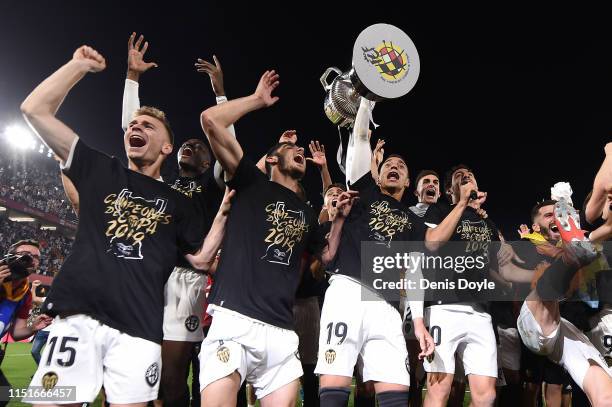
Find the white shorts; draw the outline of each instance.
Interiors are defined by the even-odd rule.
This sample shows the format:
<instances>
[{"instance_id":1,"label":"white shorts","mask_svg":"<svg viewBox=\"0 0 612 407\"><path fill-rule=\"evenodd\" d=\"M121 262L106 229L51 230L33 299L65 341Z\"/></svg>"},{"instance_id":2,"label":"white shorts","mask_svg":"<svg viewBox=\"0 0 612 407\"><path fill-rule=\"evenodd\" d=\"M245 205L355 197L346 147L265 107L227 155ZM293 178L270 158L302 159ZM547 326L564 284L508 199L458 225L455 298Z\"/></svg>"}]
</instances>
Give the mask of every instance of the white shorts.
<instances>
[{"instance_id":1,"label":"white shorts","mask_svg":"<svg viewBox=\"0 0 612 407\"><path fill-rule=\"evenodd\" d=\"M207 312L213 316L211 327L202 345L199 357L200 361L200 391L204 390L208 385L237 371L240 375L242 383L245 379L254 387L256 396L260 399L301 377L303 373L298 351L298 337L295 332L270 325L245 316L236 312L210 304Z\"/></svg>"},{"instance_id":2,"label":"white shorts","mask_svg":"<svg viewBox=\"0 0 612 407\"><path fill-rule=\"evenodd\" d=\"M612 310L608 309L605 309L598 313L593 323L594 327L587 335L591 342L603 356L609 366L612 366Z\"/></svg>"},{"instance_id":3,"label":"white shorts","mask_svg":"<svg viewBox=\"0 0 612 407\"><path fill-rule=\"evenodd\" d=\"M506 369L516 371L520 371L521 351L521 341L517 328L505 328L497 327L500 344L501 362L501 366Z\"/></svg>"},{"instance_id":4,"label":"white shorts","mask_svg":"<svg viewBox=\"0 0 612 407\"><path fill-rule=\"evenodd\" d=\"M455 374L455 354L462 361L465 375L475 375L493 377L498 378L497 355L497 346L490 315L486 312L482 311L470 304L447 304L445 305L433 305L425 309L424 319L436 345L435 350L431 357L425 360L424 364L425 370L429 373L440 373Z\"/></svg>"},{"instance_id":5,"label":"white shorts","mask_svg":"<svg viewBox=\"0 0 612 407\"><path fill-rule=\"evenodd\" d=\"M318 351L318 338L320 327L320 313L318 297L310 297L306 298L297 298L293 309L296 332L299 338L299 352L302 363L312 365L316 364Z\"/></svg>"},{"instance_id":6,"label":"white shorts","mask_svg":"<svg viewBox=\"0 0 612 407\"><path fill-rule=\"evenodd\" d=\"M157 399L161 367L161 345L141 338L133 337L101 323L91 317L79 314L64 318L57 317L51 326L48 342L41 357L41 362L31 382L32 391L42 386L49 389L61 386L74 386L76 390L76 400L63 402L44 402L36 401L35 404L60 404L93 402L104 385L108 403L123 404L151 401Z\"/></svg>"},{"instance_id":7,"label":"white shorts","mask_svg":"<svg viewBox=\"0 0 612 407\"><path fill-rule=\"evenodd\" d=\"M204 311L204 302L206 297L204 291L207 279L208 277L189 268L175 267L166 284L165 289L165 295L163 325L164 340L187 342L201 342L204 338L201 319Z\"/></svg>"},{"instance_id":8,"label":"white shorts","mask_svg":"<svg viewBox=\"0 0 612 407\"><path fill-rule=\"evenodd\" d=\"M570 322L561 317L558 328L548 336L544 336L541 329L532 312L524 301L517 323L518 329L522 340L526 347L534 353L548 356L550 360L564 367L576 383L583 389L583 382L591 361L601 366L608 374L612 374L603 357L584 334Z\"/></svg>"},{"instance_id":9,"label":"white shorts","mask_svg":"<svg viewBox=\"0 0 612 407\"><path fill-rule=\"evenodd\" d=\"M319 339L319 355L315 373L322 375L335 375L351 377L359 357L363 363L362 377L364 382L373 381L398 384L409 386L408 355L402 329L402 319L398 311L382 299L367 301L362 300L362 285L343 276L335 276L330 279L330 285L326 292L322 312Z\"/></svg>"}]
</instances>

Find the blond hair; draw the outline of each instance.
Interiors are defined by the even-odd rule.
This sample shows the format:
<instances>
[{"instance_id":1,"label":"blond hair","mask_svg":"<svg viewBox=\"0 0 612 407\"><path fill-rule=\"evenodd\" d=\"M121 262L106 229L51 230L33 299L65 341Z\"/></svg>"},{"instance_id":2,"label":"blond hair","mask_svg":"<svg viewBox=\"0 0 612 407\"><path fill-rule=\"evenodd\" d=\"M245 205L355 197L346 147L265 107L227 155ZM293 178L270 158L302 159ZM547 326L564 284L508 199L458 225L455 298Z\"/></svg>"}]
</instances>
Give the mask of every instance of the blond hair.
<instances>
[{"instance_id":1,"label":"blond hair","mask_svg":"<svg viewBox=\"0 0 612 407\"><path fill-rule=\"evenodd\" d=\"M144 115L152 117L157 119L163 123L167 131L171 144L174 144L174 135L169 122L167 118L165 113L161 110L155 107L149 106L143 106L134 112L133 117Z\"/></svg>"}]
</instances>

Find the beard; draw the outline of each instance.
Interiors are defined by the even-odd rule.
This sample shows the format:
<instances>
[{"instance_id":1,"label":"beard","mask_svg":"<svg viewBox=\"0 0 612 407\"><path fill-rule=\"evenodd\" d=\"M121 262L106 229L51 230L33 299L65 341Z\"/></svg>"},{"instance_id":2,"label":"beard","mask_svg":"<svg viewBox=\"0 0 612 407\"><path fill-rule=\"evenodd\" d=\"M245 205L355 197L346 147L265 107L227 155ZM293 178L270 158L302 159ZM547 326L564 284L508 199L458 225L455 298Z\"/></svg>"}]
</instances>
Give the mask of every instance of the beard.
<instances>
[{"instance_id":1,"label":"beard","mask_svg":"<svg viewBox=\"0 0 612 407\"><path fill-rule=\"evenodd\" d=\"M287 161L283 156L279 155L278 156L278 167L281 172L288 175L292 178L299 181L303 178L304 174L304 172L297 168L289 166Z\"/></svg>"}]
</instances>

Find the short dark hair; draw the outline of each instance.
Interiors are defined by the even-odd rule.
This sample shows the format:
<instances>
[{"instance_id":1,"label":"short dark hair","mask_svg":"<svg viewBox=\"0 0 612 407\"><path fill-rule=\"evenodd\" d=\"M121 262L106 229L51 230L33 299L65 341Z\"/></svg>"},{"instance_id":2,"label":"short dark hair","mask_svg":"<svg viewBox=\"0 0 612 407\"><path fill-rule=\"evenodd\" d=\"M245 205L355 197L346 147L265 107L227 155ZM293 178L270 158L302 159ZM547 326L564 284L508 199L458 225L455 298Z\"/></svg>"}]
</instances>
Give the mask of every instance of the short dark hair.
<instances>
[{"instance_id":1,"label":"short dark hair","mask_svg":"<svg viewBox=\"0 0 612 407\"><path fill-rule=\"evenodd\" d=\"M22 239L12 244L9 249L9 253L15 253L17 248L24 245L28 245L33 246L39 249L40 251L40 245L38 241L33 239Z\"/></svg>"},{"instance_id":2,"label":"short dark hair","mask_svg":"<svg viewBox=\"0 0 612 407\"><path fill-rule=\"evenodd\" d=\"M537 217L540 209L545 206L554 205L558 202L555 200L549 199L551 200L543 200L539 202L532 208L531 213L531 220L533 224L535 220L536 215Z\"/></svg>"},{"instance_id":3,"label":"short dark hair","mask_svg":"<svg viewBox=\"0 0 612 407\"><path fill-rule=\"evenodd\" d=\"M346 191L346 187L344 184L340 183L332 183L323 191L322 195L325 196L330 189L334 188L338 188L342 190L342 191Z\"/></svg>"},{"instance_id":4,"label":"short dark hair","mask_svg":"<svg viewBox=\"0 0 612 407\"><path fill-rule=\"evenodd\" d=\"M408 166L407 162L404 157L398 154L391 154L384 158L378 166L378 173L385 162L392 158L398 158L402 160L406 165L408 172L408 176L409 174Z\"/></svg>"},{"instance_id":5,"label":"short dark hair","mask_svg":"<svg viewBox=\"0 0 612 407\"><path fill-rule=\"evenodd\" d=\"M420 171L415 179L415 187L417 186L420 180L424 177L429 175L433 175L438 178L438 181L440 178L437 172L433 170L423 170L421 171Z\"/></svg>"},{"instance_id":6,"label":"short dark hair","mask_svg":"<svg viewBox=\"0 0 612 407\"><path fill-rule=\"evenodd\" d=\"M452 184L452 177L454 173L458 170L463 169L473 172L471 168L468 166L464 164L457 164L446 171L444 179L444 193L447 198L450 199L450 196L447 191L451 188Z\"/></svg>"},{"instance_id":7,"label":"short dark hair","mask_svg":"<svg viewBox=\"0 0 612 407\"><path fill-rule=\"evenodd\" d=\"M294 143L288 142L280 142L271 147L265 155L266 158L270 156L275 156L280 148L281 148L286 145L294 145ZM272 166L273 165L269 164L266 160L265 165L266 170L266 174L269 178L271 176L271 172Z\"/></svg>"}]
</instances>

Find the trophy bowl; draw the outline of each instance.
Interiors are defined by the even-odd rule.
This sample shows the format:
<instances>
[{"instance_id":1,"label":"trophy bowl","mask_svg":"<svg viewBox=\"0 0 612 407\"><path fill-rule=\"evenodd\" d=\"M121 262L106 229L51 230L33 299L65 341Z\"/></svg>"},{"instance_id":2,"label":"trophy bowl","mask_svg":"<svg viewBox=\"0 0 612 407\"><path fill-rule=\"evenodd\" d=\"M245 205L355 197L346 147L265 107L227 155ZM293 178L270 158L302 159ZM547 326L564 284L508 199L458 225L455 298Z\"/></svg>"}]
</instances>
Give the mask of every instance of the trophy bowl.
<instances>
[{"instance_id":1,"label":"trophy bowl","mask_svg":"<svg viewBox=\"0 0 612 407\"><path fill-rule=\"evenodd\" d=\"M331 122L341 127L352 127L359 105L361 96L376 102L389 99L395 99L405 95L412 89L417 82L420 70L420 61L416 47L410 38L400 29L392 25L380 23L370 26L361 32L356 41L353 48L352 67L349 71L343 72L335 67L329 67L319 79L326 92L324 103L324 111ZM332 72L337 73L334 79L329 83L329 77Z\"/></svg>"}]
</instances>

